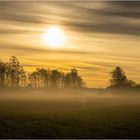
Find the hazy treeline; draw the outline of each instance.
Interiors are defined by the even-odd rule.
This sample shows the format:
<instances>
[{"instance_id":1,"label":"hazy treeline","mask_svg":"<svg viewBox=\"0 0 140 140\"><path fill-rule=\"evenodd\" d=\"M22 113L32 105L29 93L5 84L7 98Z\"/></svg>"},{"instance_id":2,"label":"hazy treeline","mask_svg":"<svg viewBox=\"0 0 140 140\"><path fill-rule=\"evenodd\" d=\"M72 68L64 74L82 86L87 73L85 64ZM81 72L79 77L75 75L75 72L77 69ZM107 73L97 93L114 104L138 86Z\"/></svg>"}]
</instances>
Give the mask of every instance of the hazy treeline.
<instances>
[{"instance_id":1,"label":"hazy treeline","mask_svg":"<svg viewBox=\"0 0 140 140\"><path fill-rule=\"evenodd\" d=\"M9 87L16 88L20 87L37 88L47 88L51 87L56 88L62 88L66 87L75 88L81 88L86 86L86 84L82 78L83 77L79 76L78 72L74 67L69 73L65 73L61 71L57 70L53 70L42 68L38 68L34 71L31 73L27 73L24 69L23 67L15 56L11 56L11 57L9 60L9 62L4 62L0 61L0 87Z\"/></svg>"},{"instance_id":2,"label":"hazy treeline","mask_svg":"<svg viewBox=\"0 0 140 140\"><path fill-rule=\"evenodd\" d=\"M21 87L26 88L24 87L31 88L35 88L33 89L40 88L81 88L86 87L86 83L84 81L81 76L79 76L78 72L75 68L71 69L71 71L67 73L57 70L53 70L42 68L38 68L34 71L30 73L26 72L23 67L15 56L11 56L11 57L9 60L9 62L6 62L0 61L0 87L9 87L16 88ZM125 73L121 67L117 66L114 70L109 73L111 77L110 81L110 85L105 89L114 89L112 90L121 89L136 89L140 90L140 85L135 83L134 81L128 79Z\"/></svg>"}]
</instances>

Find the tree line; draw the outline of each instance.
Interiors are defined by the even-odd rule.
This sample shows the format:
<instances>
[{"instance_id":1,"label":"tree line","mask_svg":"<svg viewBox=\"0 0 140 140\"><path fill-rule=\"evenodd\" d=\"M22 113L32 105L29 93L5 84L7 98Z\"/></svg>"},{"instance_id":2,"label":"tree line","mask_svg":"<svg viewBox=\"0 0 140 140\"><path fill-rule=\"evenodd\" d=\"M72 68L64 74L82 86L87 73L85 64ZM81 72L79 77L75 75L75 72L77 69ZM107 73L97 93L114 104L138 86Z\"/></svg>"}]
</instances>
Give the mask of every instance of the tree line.
<instances>
[{"instance_id":1,"label":"tree line","mask_svg":"<svg viewBox=\"0 0 140 140\"><path fill-rule=\"evenodd\" d=\"M23 67L15 56L11 56L11 57L9 60L9 62L6 62L0 61L0 87L9 87L16 88L20 87L37 88L81 88L86 87L86 83L78 73L77 69L73 68L70 72L66 73L63 72L58 70L53 70L42 68L36 68L36 70L30 73L26 72ZM106 88L115 89L136 87L140 89L140 85L137 84L133 81L128 79L124 71L121 67L118 66L109 73L111 77L109 86Z\"/></svg>"},{"instance_id":2,"label":"tree line","mask_svg":"<svg viewBox=\"0 0 140 140\"><path fill-rule=\"evenodd\" d=\"M11 56L11 57L9 60L9 62L6 62L0 61L0 87L7 87L16 88L20 87L39 88L82 88L86 86L86 84L82 78L83 77L79 76L77 69L73 68L70 72L66 73L63 72L58 70L53 70L42 68L38 68L34 71L32 73L28 73L25 71L23 67L15 56Z\"/></svg>"}]
</instances>

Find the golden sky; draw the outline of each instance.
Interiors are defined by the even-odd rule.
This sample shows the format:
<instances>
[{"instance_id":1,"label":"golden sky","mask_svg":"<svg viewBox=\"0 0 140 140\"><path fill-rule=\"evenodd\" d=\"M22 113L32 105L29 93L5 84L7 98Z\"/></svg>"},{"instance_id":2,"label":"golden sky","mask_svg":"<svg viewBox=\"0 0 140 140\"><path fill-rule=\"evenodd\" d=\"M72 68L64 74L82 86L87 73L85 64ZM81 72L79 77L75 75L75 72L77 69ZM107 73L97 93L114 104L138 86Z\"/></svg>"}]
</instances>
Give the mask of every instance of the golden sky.
<instances>
[{"instance_id":1,"label":"golden sky","mask_svg":"<svg viewBox=\"0 0 140 140\"><path fill-rule=\"evenodd\" d=\"M60 70L67 71L74 67L78 69L80 74L85 80L88 87L106 87L109 83L109 73L115 66L121 66L125 71L128 76L128 78L140 83L140 8L140 2L111 2L101 1L103 2L69 1L54 2L46 1L19 1L10 1L0 1L0 60L7 61L11 55L17 56L27 71L31 71L38 67L48 67L53 69L56 68ZM57 26L61 28L66 37L65 43L58 48L52 48L45 43L43 36L50 26Z\"/></svg>"}]
</instances>

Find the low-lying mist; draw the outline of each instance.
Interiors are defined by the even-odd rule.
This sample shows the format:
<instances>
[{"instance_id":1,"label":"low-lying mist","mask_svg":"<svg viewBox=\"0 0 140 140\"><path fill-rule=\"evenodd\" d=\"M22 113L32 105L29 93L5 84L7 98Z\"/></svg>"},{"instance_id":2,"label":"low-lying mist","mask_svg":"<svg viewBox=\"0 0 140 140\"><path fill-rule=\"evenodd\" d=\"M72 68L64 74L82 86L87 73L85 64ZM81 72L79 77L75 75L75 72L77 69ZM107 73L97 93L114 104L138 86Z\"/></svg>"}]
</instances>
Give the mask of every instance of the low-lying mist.
<instances>
[{"instance_id":1,"label":"low-lying mist","mask_svg":"<svg viewBox=\"0 0 140 140\"><path fill-rule=\"evenodd\" d=\"M89 103L87 102L91 102L95 104L97 103L101 104L106 103L106 104L115 103L122 104L135 103L140 103L140 95L138 94L128 92L130 93L128 93L125 91L120 91L113 93L111 92L101 93L97 91L84 91L83 93L82 89L80 90L66 90L52 89L54 90L46 91L39 90L25 91L21 91L17 90L11 91L1 91L0 94L0 100L17 100L22 101L20 100L36 101L44 101L49 102L53 101L58 102L56 101L67 102L80 102L85 104L85 105Z\"/></svg>"}]
</instances>

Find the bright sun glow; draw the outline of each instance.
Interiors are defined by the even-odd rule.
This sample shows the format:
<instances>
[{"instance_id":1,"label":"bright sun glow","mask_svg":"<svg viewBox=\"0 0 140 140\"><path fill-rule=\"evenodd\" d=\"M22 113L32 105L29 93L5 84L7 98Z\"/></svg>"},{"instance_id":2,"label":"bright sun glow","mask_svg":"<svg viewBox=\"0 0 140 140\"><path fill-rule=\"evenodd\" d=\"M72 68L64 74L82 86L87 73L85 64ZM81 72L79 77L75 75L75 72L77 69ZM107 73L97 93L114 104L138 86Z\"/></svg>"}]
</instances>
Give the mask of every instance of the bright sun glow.
<instances>
[{"instance_id":1,"label":"bright sun glow","mask_svg":"<svg viewBox=\"0 0 140 140\"><path fill-rule=\"evenodd\" d=\"M46 33L44 35L45 43L50 46L55 48L58 47L59 47L64 44L65 40L65 36L63 31L58 27L52 27L48 28Z\"/></svg>"}]
</instances>

